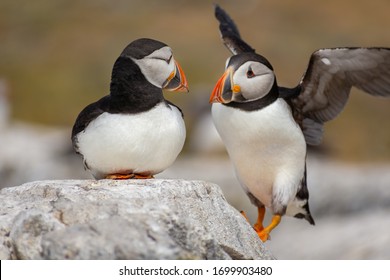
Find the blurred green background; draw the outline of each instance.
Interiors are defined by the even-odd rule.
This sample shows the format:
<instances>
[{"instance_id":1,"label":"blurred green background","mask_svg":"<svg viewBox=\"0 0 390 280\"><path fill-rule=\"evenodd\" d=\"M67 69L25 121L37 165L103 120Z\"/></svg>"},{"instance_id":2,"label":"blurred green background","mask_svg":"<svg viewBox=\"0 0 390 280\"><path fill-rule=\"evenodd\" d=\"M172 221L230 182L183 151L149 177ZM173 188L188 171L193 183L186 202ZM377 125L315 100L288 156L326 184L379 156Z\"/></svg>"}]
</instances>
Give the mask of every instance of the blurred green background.
<instances>
[{"instance_id":1,"label":"blurred green background","mask_svg":"<svg viewBox=\"0 0 390 280\"><path fill-rule=\"evenodd\" d=\"M209 109L208 101L209 95L216 81L222 73L226 58L230 55L220 41L218 26L213 13L213 3L218 3L233 17L241 32L242 37L260 53L268 58L274 66L280 86L296 86L306 68L311 53L318 48L344 46L390 46L390 4L389 0L321 1L234 0L229 1L207 0L190 1L124 0L111 1L107 0L68 1L63 0L1 0L0 8L0 78L7 81L12 108L12 117L17 120L55 126L71 127L78 113L88 104L108 93L111 72L114 61L128 43L137 38L148 37L160 40L170 45L187 76L190 87L190 94L166 93L166 97L184 109L189 133L196 123L199 109ZM328 124L322 149L337 159L352 161L389 161L390 157L390 100L375 98L354 91L346 109L337 120Z\"/></svg>"}]
</instances>

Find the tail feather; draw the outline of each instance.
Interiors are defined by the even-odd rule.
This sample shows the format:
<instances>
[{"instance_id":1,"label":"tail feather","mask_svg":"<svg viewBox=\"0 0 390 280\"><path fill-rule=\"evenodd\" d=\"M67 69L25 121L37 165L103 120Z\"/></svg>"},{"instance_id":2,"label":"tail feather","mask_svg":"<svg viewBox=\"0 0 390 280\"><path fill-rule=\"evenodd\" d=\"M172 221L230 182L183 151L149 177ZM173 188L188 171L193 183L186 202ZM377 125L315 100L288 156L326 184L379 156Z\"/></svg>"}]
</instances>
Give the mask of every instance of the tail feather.
<instances>
[{"instance_id":1,"label":"tail feather","mask_svg":"<svg viewBox=\"0 0 390 280\"><path fill-rule=\"evenodd\" d=\"M293 201L290 202L287 207L286 214L286 215L302 219L302 218L307 220L310 224L315 225L315 222L310 212L309 204L308 200L309 198L309 194L307 186L306 173L306 165L305 168L304 175L302 179L300 188L297 193L296 196Z\"/></svg>"}]
</instances>

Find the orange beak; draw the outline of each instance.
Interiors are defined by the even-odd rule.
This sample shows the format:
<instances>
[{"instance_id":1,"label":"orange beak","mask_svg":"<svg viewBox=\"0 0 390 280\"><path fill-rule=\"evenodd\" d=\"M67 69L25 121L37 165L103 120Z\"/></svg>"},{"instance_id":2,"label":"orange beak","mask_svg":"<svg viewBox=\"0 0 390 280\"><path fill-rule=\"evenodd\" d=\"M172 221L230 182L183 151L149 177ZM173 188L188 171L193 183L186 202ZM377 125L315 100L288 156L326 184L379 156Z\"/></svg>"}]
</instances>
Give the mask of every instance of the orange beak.
<instances>
[{"instance_id":1,"label":"orange beak","mask_svg":"<svg viewBox=\"0 0 390 280\"><path fill-rule=\"evenodd\" d=\"M174 91L187 92L189 91L188 87L188 83L185 75L179 63L175 61L175 68L169 76L163 88L170 91Z\"/></svg>"},{"instance_id":2,"label":"orange beak","mask_svg":"<svg viewBox=\"0 0 390 280\"><path fill-rule=\"evenodd\" d=\"M240 89L238 85L233 85L232 77L234 72L232 67L228 67L224 73L221 77L217 82L211 94L209 102L212 103L228 103L232 101L233 101L233 93L236 93L240 91Z\"/></svg>"}]
</instances>

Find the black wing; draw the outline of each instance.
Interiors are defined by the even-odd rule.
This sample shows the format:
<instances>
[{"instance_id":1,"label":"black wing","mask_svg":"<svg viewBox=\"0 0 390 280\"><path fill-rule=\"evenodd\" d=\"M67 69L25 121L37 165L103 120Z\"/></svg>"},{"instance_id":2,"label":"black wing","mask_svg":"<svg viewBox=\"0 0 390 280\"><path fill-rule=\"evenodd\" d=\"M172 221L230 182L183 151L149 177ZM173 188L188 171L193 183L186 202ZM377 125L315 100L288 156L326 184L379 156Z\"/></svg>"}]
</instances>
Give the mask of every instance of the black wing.
<instances>
[{"instance_id":1,"label":"black wing","mask_svg":"<svg viewBox=\"0 0 390 280\"><path fill-rule=\"evenodd\" d=\"M390 48L335 48L333 49L320 49L312 54L306 73L304 74L300 83L295 89L286 89L295 94L285 98L290 100L294 108L295 113L294 117L300 121L307 143L315 146L321 142L323 130L323 123L334 119L343 109L348 99L350 91L353 86L374 96L390 97Z\"/></svg>"},{"instance_id":2,"label":"black wing","mask_svg":"<svg viewBox=\"0 0 390 280\"><path fill-rule=\"evenodd\" d=\"M348 99L350 91L353 86L374 96L390 97L390 48L334 48L332 49L320 49L312 54L307 70L298 86L294 88L279 87L279 96L287 100L293 108L294 117L301 126L307 143L311 145L317 145L321 143L323 132L323 123L336 118L343 109ZM219 29L224 43L233 54L245 52L255 52L255 50L242 40L237 27L231 18L223 9L215 5L215 15L220 23Z\"/></svg>"},{"instance_id":3,"label":"black wing","mask_svg":"<svg viewBox=\"0 0 390 280\"><path fill-rule=\"evenodd\" d=\"M244 41L242 40L237 27L234 22L226 12L221 8L217 5L215 5L215 16L218 20L220 24L219 27L222 39L225 45L234 55L239 53L246 52L256 52L253 48Z\"/></svg>"},{"instance_id":4,"label":"black wing","mask_svg":"<svg viewBox=\"0 0 390 280\"><path fill-rule=\"evenodd\" d=\"M78 153L77 137L76 137L78 133L82 132L89 124L90 122L106 111L107 111L107 107L109 96L106 96L95 102L89 105L82 110L78 116L72 129L72 133L71 138L75 151Z\"/></svg>"}]
</instances>

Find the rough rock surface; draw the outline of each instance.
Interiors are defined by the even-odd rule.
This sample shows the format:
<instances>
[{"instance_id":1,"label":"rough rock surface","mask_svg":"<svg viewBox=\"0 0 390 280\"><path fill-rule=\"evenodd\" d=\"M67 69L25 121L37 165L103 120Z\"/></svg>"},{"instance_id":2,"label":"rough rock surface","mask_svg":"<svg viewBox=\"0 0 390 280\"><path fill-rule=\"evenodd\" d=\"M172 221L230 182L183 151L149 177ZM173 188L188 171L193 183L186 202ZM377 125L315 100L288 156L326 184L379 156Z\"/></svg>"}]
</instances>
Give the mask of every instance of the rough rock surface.
<instances>
[{"instance_id":1,"label":"rough rock surface","mask_svg":"<svg viewBox=\"0 0 390 280\"><path fill-rule=\"evenodd\" d=\"M153 179L155 180L127 180L123 181L101 180L65 180L32 182L16 187L1 189L0 194L0 259L6 259L273 259L272 255L267 251L250 226L234 208L229 205L217 185L201 181L169 180Z\"/></svg>"},{"instance_id":2,"label":"rough rock surface","mask_svg":"<svg viewBox=\"0 0 390 280\"><path fill-rule=\"evenodd\" d=\"M307 164L308 186L310 194L309 203L316 225L312 226L304 220L287 217L283 217L281 222L271 234L271 240L265 244L276 259L298 260L305 259L343 259L386 260L390 259L390 221L388 213L390 213L390 162L376 163L348 163L332 160L325 156L309 154ZM202 157L198 156L181 158L172 166L159 175L165 178L172 178L179 177L188 180L196 179L215 183L220 186L228 202L238 210L244 210L252 224L256 221L257 213L256 207L251 203L239 184L231 162L227 159L213 157L208 154ZM263 224L268 224L272 218L268 210Z\"/></svg>"}]
</instances>

